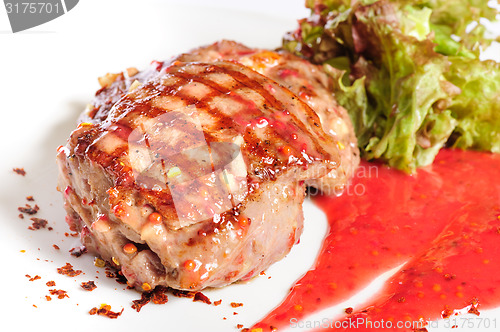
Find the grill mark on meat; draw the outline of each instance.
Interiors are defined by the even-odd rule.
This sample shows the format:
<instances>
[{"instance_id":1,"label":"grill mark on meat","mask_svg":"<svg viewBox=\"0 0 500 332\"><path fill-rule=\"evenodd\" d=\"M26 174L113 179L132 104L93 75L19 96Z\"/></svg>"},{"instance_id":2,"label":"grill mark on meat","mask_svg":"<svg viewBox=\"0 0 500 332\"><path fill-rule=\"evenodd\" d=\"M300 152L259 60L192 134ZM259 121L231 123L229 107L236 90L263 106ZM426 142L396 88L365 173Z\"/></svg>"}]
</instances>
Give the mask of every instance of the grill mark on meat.
<instances>
[{"instance_id":1,"label":"grill mark on meat","mask_svg":"<svg viewBox=\"0 0 500 332\"><path fill-rule=\"evenodd\" d=\"M204 73L217 74L225 74L237 81L237 85L230 88L226 88L215 82L201 77L179 71L173 74L186 80L188 79L205 85L223 94L227 94L234 100L243 105L248 102L244 97L230 92L246 87L260 95L265 101L263 105L269 104L278 109L286 109L285 105L272 96L268 91L264 89L262 85L240 72L214 65L198 63L205 67ZM201 107L206 108L217 115L219 122L225 120L226 126L229 121L235 125L235 121L226 116L216 108L209 108L208 103L216 96L213 95L197 101L193 98L185 97L192 103L197 103ZM244 136L253 148L254 152L259 155L266 155L268 158L271 154L267 148L259 144L260 139L251 131L244 131ZM281 141L286 142L287 138L284 132L275 128L275 133L280 137ZM302 123L297 117L290 113L294 122L300 124L298 129L306 131L305 125L301 127ZM294 153L299 152L297 146L293 146ZM255 108L259 112L261 116L267 115L262 111ZM318 146L317 142L313 142L317 149ZM265 109L268 107L262 107Z\"/></svg>"},{"instance_id":2,"label":"grill mark on meat","mask_svg":"<svg viewBox=\"0 0 500 332\"><path fill-rule=\"evenodd\" d=\"M200 99L187 95L181 91L177 91L177 95L188 101L188 104L195 104L197 108L202 108L208 110L214 120L218 122L214 127L227 128L231 127L234 128L236 124L234 120L226 115L217 107L210 107L209 104L215 97L223 94L227 94L234 98L230 93L233 89L237 89L244 85L241 83L231 89L226 88L215 82L201 77L179 71L171 74L183 79L187 82L188 80L191 81L206 85L215 91ZM264 154L268 155L258 143L259 139L250 131L245 131L243 134L247 142L251 142L254 144L248 144L257 148L255 152L260 155ZM204 130L205 137L208 137L207 142L214 141L213 135ZM214 73L220 73L217 71L212 69L207 72ZM217 68L212 66L209 68ZM264 115L262 111L260 115Z\"/></svg>"},{"instance_id":3,"label":"grill mark on meat","mask_svg":"<svg viewBox=\"0 0 500 332\"><path fill-rule=\"evenodd\" d=\"M222 72L232 77L240 83L252 89L257 91L266 101L268 103L277 109L286 110L287 108L283 103L277 100L274 96L264 89L263 85L256 81L239 72L220 66ZM290 112L290 116L292 117L294 123L298 126L300 131L308 132L308 129L304 125L301 120L297 118L294 114ZM306 104L301 101L296 99L295 97L290 91L286 90L286 93L290 95L290 98L295 100L303 105L302 106L307 108L310 112L314 113L314 111ZM319 144L318 140L312 140L313 145L314 143L314 148L322 153L327 153ZM309 114L307 118L310 123L311 121L311 117ZM267 81L271 79L263 78ZM316 127L316 122L312 121ZM260 74L256 73L257 75L261 76ZM279 84L272 81L274 83L279 85ZM294 152L297 152L296 148ZM222 61L219 65L223 63Z\"/></svg>"}]
</instances>

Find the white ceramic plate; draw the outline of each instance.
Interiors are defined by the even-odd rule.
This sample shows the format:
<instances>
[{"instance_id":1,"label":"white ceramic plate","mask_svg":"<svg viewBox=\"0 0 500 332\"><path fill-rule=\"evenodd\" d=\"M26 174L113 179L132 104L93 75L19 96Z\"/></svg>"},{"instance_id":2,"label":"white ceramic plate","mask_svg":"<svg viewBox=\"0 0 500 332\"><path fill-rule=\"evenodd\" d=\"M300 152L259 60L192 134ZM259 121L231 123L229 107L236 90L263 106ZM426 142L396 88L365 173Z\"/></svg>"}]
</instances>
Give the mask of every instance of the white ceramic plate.
<instances>
[{"instance_id":1,"label":"white ceramic plate","mask_svg":"<svg viewBox=\"0 0 500 332\"><path fill-rule=\"evenodd\" d=\"M2 223L0 234L0 248L2 256L0 306L0 326L17 331L103 331L107 329L131 331L152 329L170 331L236 331L236 324L250 326L264 316L285 297L289 288L313 263L326 230L326 219L323 213L309 202L305 203L306 226L301 241L285 259L273 265L265 274L245 283L203 292L212 300L223 299L222 305L216 307L170 296L170 302L162 306L147 304L139 314L130 308L131 302L140 296L104 276L104 270L94 267L91 254L74 259L67 251L79 245L79 239L63 235L67 230L61 196L56 190L57 169L55 163L56 147L64 143L75 124L77 117L99 87L96 78L108 72L117 72L131 66L146 67L152 59L162 60L181 52L225 38L237 40L250 46L274 48L280 44L283 33L296 28L296 19L309 15L301 0L254 0L250 2L192 0L188 1L121 1L82 1L72 10L60 18L24 32L11 34L5 11L0 7L0 107L3 121L0 133L0 219ZM29 219L19 220L17 207L25 204L27 195L33 195L40 208L37 217L46 218L53 230L28 231ZM363 301L380 286L383 278L349 301L315 315L312 319L332 317L342 312L343 308ZM123 315L116 320L88 315L88 310L107 302L115 312L125 308ZM46 300L49 288L44 284L50 280L56 281L56 288L66 290L70 298ZM59 275L56 270L67 262L84 271L82 275L72 278ZM81 290L80 282L95 280L98 288L92 292ZM23 167L28 174L24 177L17 175L11 170L15 167ZM42 276L40 280L29 282L25 274ZM233 309L229 302L243 302L244 307ZM490 311L490 318L498 316L499 311ZM53 244L61 249L55 251Z\"/></svg>"}]
</instances>

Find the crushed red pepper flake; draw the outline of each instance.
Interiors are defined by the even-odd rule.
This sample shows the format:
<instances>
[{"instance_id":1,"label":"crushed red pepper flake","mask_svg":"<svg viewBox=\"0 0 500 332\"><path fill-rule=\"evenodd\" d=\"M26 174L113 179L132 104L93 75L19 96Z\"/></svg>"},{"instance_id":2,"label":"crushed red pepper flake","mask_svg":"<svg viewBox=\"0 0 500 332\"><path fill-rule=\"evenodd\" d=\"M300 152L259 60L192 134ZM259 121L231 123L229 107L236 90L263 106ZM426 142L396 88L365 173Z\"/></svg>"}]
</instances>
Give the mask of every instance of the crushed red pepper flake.
<instances>
[{"instance_id":1,"label":"crushed red pepper flake","mask_svg":"<svg viewBox=\"0 0 500 332\"><path fill-rule=\"evenodd\" d=\"M238 313L237 312L233 312L233 315L238 315Z\"/></svg>"},{"instance_id":2,"label":"crushed red pepper flake","mask_svg":"<svg viewBox=\"0 0 500 332\"><path fill-rule=\"evenodd\" d=\"M45 284L49 287L53 287L57 285L56 284L55 281L51 281L53 280L49 281Z\"/></svg>"},{"instance_id":3,"label":"crushed red pepper flake","mask_svg":"<svg viewBox=\"0 0 500 332\"><path fill-rule=\"evenodd\" d=\"M351 314L353 313L353 308L351 307L349 307L344 310L346 314L350 315Z\"/></svg>"},{"instance_id":4,"label":"crushed red pepper flake","mask_svg":"<svg viewBox=\"0 0 500 332\"><path fill-rule=\"evenodd\" d=\"M242 324L238 324L237 323L236 328L239 329L243 328L244 325Z\"/></svg>"},{"instance_id":5,"label":"crushed red pepper flake","mask_svg":"<svg viewBox=\"0 0 500 332\"><path fill-rule=\"evenodd\" d=\"M479 300L476 298L472 298L471 302L470 300L471 307L468 311L468 313L477 315L478 316L481 314L477 308L479 304Z\"/></svg>"},{"instance_id":6,"label":"crushed red pepper flake","mask_svg":"<svg viewBox=\"0 0 500 332\"><path fill-rule=\"evenodd\" d=\"M28 274L24 275L28 278L29 278L29 281L33 281L41 279L42 278L38 275L34 275L36 276L32 277Z\"/></svg>"},{"instance_id":7,"label":"crushed red pepper flake","mask_svg":"<svg viewBox=\"0 0 500 332\"><path fill-rule=\"evenodd\" d=\"M32 221L32 225L28 227L28 229L33 230L38 230L47 226L47 220L40 218L33 217L29 219Z\"/></svg>"},{"instance_id":8,"label":"crushed red pepper flake","mask_svg":"<svg viewBox=\"0 0 500 332\"><path fill-rule=\"evenodd\" d=\"M132 301L133 303L131 307L133 309L140 313L141 308L150 302L152 294L150 293L152 292L144 292L141 294L141 298L138 300L134 300Z\"/></svg>"},{"instance_id":9,"label":"crushed red pepper flake","mask_svg":"<svg viewBox=\"0 0 500 332\"><path fill-rule=\"evenodd\" d=\"M24 219L24 215L21 213L17 216L21 219Z\"/></svg>"},{"instance_id":10,"label":"crushed red pepper flake","mask_svg":"<svg viewBox=\"0 0 500 332\"><path fill-rule=\"evenodd\" d=\"M25 172L24 168L13 168L13 171L19 175L24 176L26 175L26 170Z\"/></svg>"},{"instance_id":11,"label":"crushed red pepper flake","mask_svg":"<svg viewBox=\"0 0 500 332\"><path fill-rule=\"evenodd\" d=\"M210 305L212 303L210 299L202 293L200 292L196 292L194 296L193 301L200 302L202 302Z\"/></svg>"},{"instance_id":12,"label":"crushed red pepper flake","mask_svg":"<svg viewBox=\"0 0 500 332\"><path fill-rule=\"evenodd\" d=\"M86 282L82 282L81 285L82 288L87 291L93 291L93 290L98 287L96 286L94 281L90 281Z\"/></svg>"},{"instance_id":13,"label":"crushed red pepper flake","mask_svg":"<svg viewBox=\"0 0 500 332\"><path fill-rule=\"evenodd\" d=\"M151 301L155 304L164 304L168 302L168 298L167 294L168 288L161 286L157 286L153 291Z\"/></svg>"},{"instance_id":14,"label":"crushed red pepper flake","mask_svg":"<svg viewBox=\"0 0 500 332\"><path fill-rule=\"evenodd\" d=\"M36 214L39 210L40 209L38 205L35 204L33 207L29 204L27 204L23 207L18 207L18 210L23 213L30 215L32 215Z\"/></svg>"},{"instance_id":15,"label":"crushed red pepper flake","mask_svg":"<svg viewBox=\"0 0 500 332\"><path fill-rule=\"evenodd\" d=\"M123 312L124 308L119 312L115 312L111 311L111 306L107 305L103 305L99 308L95 307L90 310L89 313L91 315L98 315L107 317L111 319L115 319L120 316Z\"/></svg>"},{"instance_id":16,"label":"crushed red pepper flake","mask_svg":"<svg viewBox=\"0 0 500 332\"><path fill-rule=\"evenodd\" d=\"M213 302L213 305L216 306L220 305L222 303L222 299L220 299L218 300Z\"/></svg>"},{"instance_id":17,"label":"crushed red pepper flake","mask_svg":"<svg viewBox=\"0 0 500 332\"><path fill-rule=\"evenodd\" d=\"M55 250L60 250L60 247L58 245L54 244L52 245Z\"/></svg>"},{"instance_id":18,"label":"crushed red pepper flake","mask_svg":"<svg viewBox=\"0 0 500 332\"><path fill-rule=\"evenodd\" d=\"M58 297L58 299L64 299L65 297L69 298L66 291L62 290L53 289L49 290L50 294Z\"/></svg>"},{"instance_id":19,"label":"crushed red pepper flake","mask_svg":"<svg viewBox=\"0 0 500 332\"><path fill-rule=\"evenodd\" d=\"M82 273L82 271L80 270L74 270L72 265L70 263L66 263L66 265L60 268L57 268L57 272L60 274L65 275L70 277L74 277Z\"/></svg>"},{"instance_id":20,"label":"crushed red pepper flake","mask_svg":"<svg viewBox=\"0 0 500 332\"><path fill-rule=\"evenodd\" d=\"M479 316L480 314L479 310L476 308L478 307L472 306L468 311L469 314L473 314Z\"/></svg>"},{"instance_id":21,"label":"crushed red pepper flake","mask_svg":"<svg viewBox=\"0 0 500 332\"><path fill-rule=\"evenodd\" d=\"M28 201L34 201L34 197L31 195L29 196L27 196L26 199Z\"/></svg>"},{"instance_id":22,"label":"crushed red pepper flake","mask_svg":"<svg viewBox=\"0 0 500 332\"><path fill-rule=\"evenodd\" d=\"M231 307L235 308L243 306L243 303L240 303L232 302L230 303Z\"/></svg>"},{"instance_id":23,"label":"crushed red pepper flake","mask_svg":"<svg viewBox=\"0 0 500 332\"><path fill-rule=\"evenodd\" d=\"M441 315L443 319L449 318L453 314L453 310L451 310L447 305L443 311L442 311Z\"/></svg>"},{"instance_id":24,"label":"crushed red pepper flake","mask_svg":"<svg viewBox=\"0 0 500 332\"><path fill-rule=\"evenodd\" d=\"M46 295L45 297L46 301L51 301L52 299L50 296Z\"/></svg>"}]
</instances>

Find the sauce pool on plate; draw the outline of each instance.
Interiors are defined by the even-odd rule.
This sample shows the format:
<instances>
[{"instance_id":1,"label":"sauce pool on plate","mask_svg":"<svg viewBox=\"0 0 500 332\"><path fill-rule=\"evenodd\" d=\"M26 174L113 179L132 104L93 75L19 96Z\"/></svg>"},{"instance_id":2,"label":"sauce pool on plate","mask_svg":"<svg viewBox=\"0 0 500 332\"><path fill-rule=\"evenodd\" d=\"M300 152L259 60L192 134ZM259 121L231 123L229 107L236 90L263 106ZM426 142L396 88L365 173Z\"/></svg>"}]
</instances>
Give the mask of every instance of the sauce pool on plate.
<instances>
[{"instance_id":1,"label":"sauce pool on plate","mask_svg":"<svg viewBox=\"0 0 500 332\"><path fill-rule=\"evenodd\" d=\"M442 150L432 166L420 170L411 176L379 164L363 162L349 188L339 197L323 195L315 198L315 202L327 215L330 228L314 267L295 283L285 300L254 327L268 330L290 326L291 319L298 321L306 319L308 315L348 299L382 273L404 264L385 284L382 289L360 307L349 308L335 317L327 317L336 323L329 326L344 326L345 330L368 331L377 329L370 322L378 324L383 321L386 329L401 321L409 332L424 327L417 322L449 317L454 310L468 307L470 312L477 313L477 309L492 308L500 304L500 154L455 150ZM355 328L348 324L351 320L361 323Z\"/></svg>"}]
</instances>

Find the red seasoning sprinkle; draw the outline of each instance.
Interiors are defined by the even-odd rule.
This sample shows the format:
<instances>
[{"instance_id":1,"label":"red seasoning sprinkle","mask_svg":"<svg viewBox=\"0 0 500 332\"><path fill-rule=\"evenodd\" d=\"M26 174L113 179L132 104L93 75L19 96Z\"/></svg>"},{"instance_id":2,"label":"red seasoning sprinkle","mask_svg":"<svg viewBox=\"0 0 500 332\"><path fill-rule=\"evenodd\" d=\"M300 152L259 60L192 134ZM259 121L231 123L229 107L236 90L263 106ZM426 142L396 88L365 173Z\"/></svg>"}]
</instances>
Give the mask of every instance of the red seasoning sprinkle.
<instances>
[{"instance_id":1,"label":"red seasoning sprinkle","mask_svg":"<svg viewBox=\"0 0 500 332\"><path fill-rule=\"evenodd\" d=\"M89 281L87 282L82 282L81 285L82 288L87 291L92 291L97 287L94 282L95 281Z\"/></svg>"},{"instance_id":2,"label":"red seasoning sprinkle","mask_svg":"<svg viewBox=\"0 0 500 332\"><path fill-rule=\"evenodd\" d=\"M169 290L165 287L161 286L157 286L153 291L151 299L154 304L164 304L168 302L167 290Z\"/></svg>"},{"instance_id":3,"label":"red seasoning sprinkle","mask_svg":"<svg viewBox=\"0 0 500 332\"><path fill-rule=\"evenodd\" d=\"M33 276L35 277L31 277L31 276L27 274L25 275L28 279L29 277L29 281L33 281L41 279L42 278L38 275Z\"/></svg>"},{"instance_id":4,"label":"red seasoning sprinkle","mask_svg":"<svg viewBox=\"0 0 500 332\"><path fill-rule=\"evenodd\" d=\"M214 300L213 305L216 306L220 305L222 303L222 299L221 299L217 301L215 301Z\"/></svg>"},{"instance_id":5,"label":"red seasoning sprinkle","mask_svg":"<svg viewBox=\"0 0 500 332\"><path fill-rule=\"evenodd\" d=\"M21 213L17 216L21 219L24 219L24 215Z\"/></svg>"},{"instance_id":6,"label":"red seasoning sprinkle","mask_svg":"<svg viewBox=\"0 0 500 332\"><path fill-rule=\"evenodd\" d=\"M151 299L151 292L144 292L141 294L141 298L138 300L134 300L132 301L133 303L131 307L133 309L137 311L139 313L142 308L142 307L149 303Z\"/></svg>"},{"instance_id":7,"label":"red seasoning sprinkle","mask_svg":"<svg viewBox=\"0 0 500 332\"><path fill-rule=\"evenodd\" d=\"M203 302L210 305L212 303L209 298L202 293L200 292L196 292L194 297L193 300L194 301Z\"/></svg>"},{"instance_id":8,"label":"red seasoning sprinkle","mask_svg":"<svg viewBox=\"0 0 500 332\"><path fill-rule=\"evenodd\" d=\"M59 298L57 299L64 299L65 297L69 298L66 291L62 290L51 289L49 291L51 295L55 295Z\"/></svg>"},{"instance_id":9,"label":"red seasoning sprinkle","mask_svg":"<svg viewBox=\"0 0 500 332\"><path fill-rule=\"evenodd\" d=\"M231 307L235 308L243 306L243 303L238 303L232 302L230 303Z\"/></svg>"},{"instance_id":10,"label":"red seasoning sprinkle","mask_svg":"<svg viewBox=\"0 0 500 332\"><path fill-rule=\"evenodd\" d=\"M82 271L80 270L74 270L72 265L70 263L66 263L66 265L60 268L57 268L57 272L60 274L65 275L70 277L74 277L82 273Z\"/></svg>"},{"instance_id":11,"label":"red seasoning sprinkle","mask_svg":"<svg viewBox=\"0 0 500 332\"><path fill-rule=\"evenodd\" d=\"M45 296L46 300L46 301L50 301L53 299L49 296L47 295Z\"/></svg>"},{"instance_id":12,"label":"red seasoning sprinkle","mask_svg":"<svg viewBox=\"0 0 500 332\"><path fill-rule=\"evenodd\" d=\"M89 312L90 315L98 315L107 317L111 319L115 319L121 315L123 313L124 309L123 309L119 312L115 312L111 311L111 306L103 304L99 309L96 307L92 308Z\"/></svg>"},{"instance_id":13,"label":"red seasoning sprinkle","mask_svg":"<svg viewBox=\"0 0 500 332\"><path fill-rule=\"evenodd\" d=\"M55 281L49 281L45 284L49 287L53 287L57 285L56 284Z\"/></svg>"},{"instance_id":14,"label":"red seasoning sprinkle","mask_svg":"<svg viewBox=\"0 0 500 332\"><path fill-rule=\"evenodd\" d=\"M18 210L23 213L30 214L28 215L33 215L37 213L39 210L40 209L38 205L35 204L33 208L30 204L26 204L25 207L18 207Z\"/></svg>"},{"instance_id":15,"label":"red seasoning sprinkle","mask_svg":"<svg viewBox=\"0 0 500 332\"><path fill-rule=\"evenodd\" d=\"M19 175L25 176L26 174L25 170L22 168L13 168L13 171Z\"/></svg>"},{"instance_id":16,"label":"red seasoning sprinkle","mask_svg":"<svg viewBox=\"0 0 500 332\"><path fill-rule=\"evenodd\" d=\"M53 244L53 248L56 250L60 250L60 247L55 244Z\"/></svg>"},{"instance_id":17,"label":"red seasoning sprinkle","mask_svg":"<svg viewBox=\"0 0 500 332\"><path fill-rule=\"evenodd\" d=\"M34 201L34 200L33 196L29 195L31 196L27 196L26 199L28 201Z\"/></svg>"},{"instance_id":18,"label":"red seasoning sprinkle","mask_svg":"<svg viewBox=\"0 0 500 332\"><path fill-rule=\"evenodd\" d=\"M239 329L243 328L244 325L242 324L237 324L236 328Z\"/></svg>"},{"instance_id":19,"label":"red seasoning sprinkle","mask_svg":"<svg viewBox=\"0 0 500 332\"><path fill-rule=\"evenodd\" d=\"M33 217L29 219L32 221L32 225L27 228L30 230L38 230L47 226L47 220L40 218Z\"/></svg>"}]
</instances>

